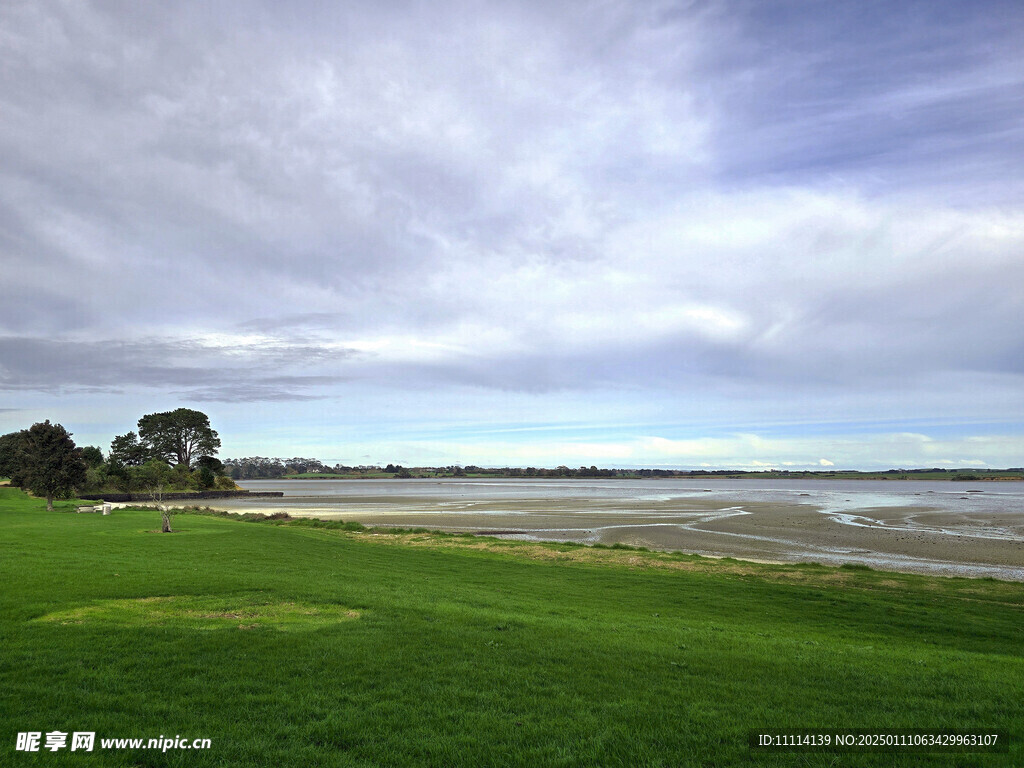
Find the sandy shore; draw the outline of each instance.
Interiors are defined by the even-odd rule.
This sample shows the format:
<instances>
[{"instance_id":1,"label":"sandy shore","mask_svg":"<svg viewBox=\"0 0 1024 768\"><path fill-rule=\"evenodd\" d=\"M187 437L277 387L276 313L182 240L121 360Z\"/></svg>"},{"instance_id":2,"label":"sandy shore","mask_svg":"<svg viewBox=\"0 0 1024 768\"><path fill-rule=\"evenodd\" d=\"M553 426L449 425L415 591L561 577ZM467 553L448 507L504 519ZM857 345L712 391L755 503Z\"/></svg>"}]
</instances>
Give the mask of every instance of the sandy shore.
<instances>
[{"instance_id":1,"label":"sandy shore","mask_svg":"<svg viewBox=\"0 0 1024 768\"><path fill-rule=\"evenodd\" d=\"M235 512L287 512L292 515L357 521L368 525L414 527L478 533L519 539L572 541L586 543L620 543L713 556L775 562L858 563L881 569L948 575L985 576L1024 581L1024 514L1006 514L1003 518L917 506L869 508L835 512L807 503L779 503L695 497L662 500L530 499L454 502L448 498L347 496L343 504L323 498L270 499L264 501L214 500L210 506Z\"/></svg>"}]
</instances>

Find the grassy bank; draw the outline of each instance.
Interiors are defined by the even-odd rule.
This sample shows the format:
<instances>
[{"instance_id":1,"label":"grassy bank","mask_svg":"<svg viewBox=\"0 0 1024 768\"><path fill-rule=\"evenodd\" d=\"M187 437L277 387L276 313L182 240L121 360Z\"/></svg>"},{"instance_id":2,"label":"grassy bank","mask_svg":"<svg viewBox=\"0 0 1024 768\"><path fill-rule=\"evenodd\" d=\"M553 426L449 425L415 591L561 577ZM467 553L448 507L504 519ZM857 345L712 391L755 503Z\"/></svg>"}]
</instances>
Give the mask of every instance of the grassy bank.
<instances>
[{"instance_id":1,"label":"grassy bank","mask_svg":"<svg viewBox=\"0 0 1024 768\"><path fill-rule=\"evenodd\" d=\"M0 765L478 766L883 765L1020 765L1024 724L1024 585L801 566L767 566L637 551L504 542L416 533L384 534L291 522L249 523L212 516L178 515L174 534L158 534L157 512L119 510L109 517L45 511L43 503L7 487L0 490L0 724ZM769 728L1000 730L1016 739L1008 755L753 753L747 734ZM14 752L17 731L95 731L98 738L180 736L212 739L206 751Z\"/></svg>"}]
</instances>

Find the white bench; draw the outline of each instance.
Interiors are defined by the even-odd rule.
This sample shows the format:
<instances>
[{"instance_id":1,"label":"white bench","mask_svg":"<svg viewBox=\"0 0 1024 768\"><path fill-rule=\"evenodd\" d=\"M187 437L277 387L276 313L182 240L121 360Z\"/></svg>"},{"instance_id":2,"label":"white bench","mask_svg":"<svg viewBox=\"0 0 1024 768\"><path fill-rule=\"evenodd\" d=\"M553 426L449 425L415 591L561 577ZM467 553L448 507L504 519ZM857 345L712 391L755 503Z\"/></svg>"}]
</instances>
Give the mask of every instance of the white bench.
<instances>
[{"instance_id":1,"label":"white bench","mask_svg":"<svg viewBox=\"0 0 1024 768\"><path fill-rule=\"evenodd\" d=\"M110 515L112 507L111 503L103 503L99 505L80 506L76 507L76 513L100 513L104 515Z\"/></svg>"}]
</instances>

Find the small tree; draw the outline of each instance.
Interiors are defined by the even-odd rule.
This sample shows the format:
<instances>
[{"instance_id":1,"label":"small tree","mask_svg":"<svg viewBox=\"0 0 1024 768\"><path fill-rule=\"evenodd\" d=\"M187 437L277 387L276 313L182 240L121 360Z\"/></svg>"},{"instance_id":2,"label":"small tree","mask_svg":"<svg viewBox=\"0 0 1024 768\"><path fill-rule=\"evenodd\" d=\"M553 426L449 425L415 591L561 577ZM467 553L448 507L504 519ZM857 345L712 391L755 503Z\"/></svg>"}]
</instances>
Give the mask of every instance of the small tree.
<instances>
[{"instance_id":1,"label":"small tree","mask_svg":"<svg viewBox=\"0 0 1024 768\"><path fill-rule=\"evenodd\" d=\"M191 468L192 459L203 455L210 456L215 455L222 444L216 432L211 428L208 416L201 412L189 409L180 408L173 411L146 415L139 419L138 424L140 440L151 448L153 456Z\"/></svg>"},{"instance_id":2,"label":"small tree","mask_svg":"<svg viewBox=\"0 0 1024 768\"><path fill-rule=\"evenodd\" d=\"M175 478L175 472L165 463L157 459L152 459L143 465L132 470L135 485L152 498L161 514L162 524L162 532L172 532L171 525L172 512L164 503L164 494Z\"/></svg>"},{"instance_id":3,"label":"small tree","mask_svg":"<svg viewBox=\"0 0 1024 768\"><path fill-rule=\"evenodd\" d=\"M23 485L36 495L46 497L48 511L53 511L53 500L55 496L65 497L75 488L84 484L86 480L86 467L81 457L81 450L75 447L70 435L61 424L51 425L48 420L23 431L24 438L21 469Z\"/></svg>"}]
</instances>

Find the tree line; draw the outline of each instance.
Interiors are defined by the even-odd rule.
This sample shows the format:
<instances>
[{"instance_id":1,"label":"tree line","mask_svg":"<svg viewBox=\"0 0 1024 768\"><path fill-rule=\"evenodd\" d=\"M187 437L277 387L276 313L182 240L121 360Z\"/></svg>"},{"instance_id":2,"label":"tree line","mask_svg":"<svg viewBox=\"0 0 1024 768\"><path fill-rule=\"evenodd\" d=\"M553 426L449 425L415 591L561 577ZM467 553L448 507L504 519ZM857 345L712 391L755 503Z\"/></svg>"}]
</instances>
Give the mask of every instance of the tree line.
<instances>
[{"instance_id":1,"label":"tree line","mask_svg":"<svg viewBox=\"0 0 1024 768\"><path fill-rule=\"evenodd\" d=\"M396 478L466 477L471 476L495 477L562 478L610 478L671 477L689 475L687 471L655 469L622 469L590 467L571 468L563 465L555 468L517 467L486 468L473 465L453 465L437 467L405 467L400 464L350 466L339 463L331 466L317 459L307 458L272 458L256 456L240 458L225 458L224 465L226 474L234 480L273 479L294 475L320 475L369 476L390 475Z\"/></svg>"},{"instance_id":2,"label":"tree line","mask_svg":"<svg viewBox=\"0 0 1024 768\"><path fill-rule=\"evenodd\" d=\"M337 463L332 466L318 459L297 457L287 458L253 456L255 457L225 458L223 462L226 474L234 480L273 479L291 475L313 474L334 475L370 474L390 473L399 476L412 476L407 469L400 465L390 464L383 468L378 465L365 465L351 466Z\"/></svg>"},{"instance_id":3,"label":"tree line","mask_svg":"<svg viewBox=\"0 0 1024 768\"><path fill-rule=\"evenodd\" d=\"M296 457L288 459L278 458L257 457L229 458L224 459L225 472L233 479L238 480L279 478L291 474L318 473L339 473L345 471L352 471L352 468L339 465L329 467L317 459Z\"/></svg>"},{"instance_id":4,"label":"tree line","mask_svg":"<svg viewBox=\"0 0 1024 768\"><path fill-rule=\"evenodd\" d=\"M224 464L214 456L222 444L205 413L183 408L172 411L145 415L137 421L137 430L115 437L106 456L98 446L77 447L63 425L43 421L25 429L0 436L0 476L9 477L11 484L47 499L47 509L52 511L54 498L67 498L76 493L145 492L160 504L165 492L237 488L226 474ZM160 505L164 515L163 530L170 531L169 513Z\"/></svg>"}]
</instances>

